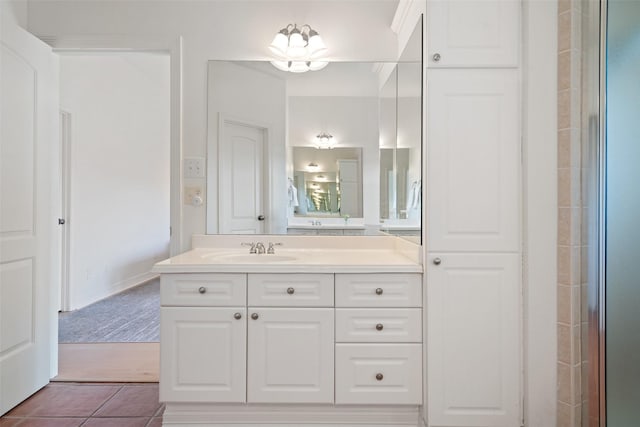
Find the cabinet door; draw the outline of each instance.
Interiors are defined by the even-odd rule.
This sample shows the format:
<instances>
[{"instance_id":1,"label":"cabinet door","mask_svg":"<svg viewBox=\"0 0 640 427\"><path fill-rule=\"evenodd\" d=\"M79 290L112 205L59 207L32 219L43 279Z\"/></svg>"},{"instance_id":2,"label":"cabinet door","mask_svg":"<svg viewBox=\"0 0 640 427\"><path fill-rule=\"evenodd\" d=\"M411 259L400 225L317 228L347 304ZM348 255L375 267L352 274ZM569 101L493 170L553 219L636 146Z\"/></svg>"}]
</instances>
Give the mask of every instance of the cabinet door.
<instances>
[{"instance_id":1,"label":"cabinet door","mask_svg":"<svg viewBox=\"0 0 640 427\"><path fill-rule=\"evenodd\" d=\"M161 351L160 400L164 402L246 402L246 308L162 307L161 312Z\"/></svg>"},{"instance_id":2,"label":"cabinet door","mask_svg":"<svg viewBox=\"0 0 640 427\"><path fill-rule=\"evenodd\" d=\"M517 252L520 247L519 233L520 221L520 151L518 71L510 69L484 70L428 70L427 75L428 110L427 115L427 151L428 219L427 246L430 251L487 252Z\"/></svg>"},{"instance_id":3,"label":"cabinet door","mask_svg":"<svg viewBox=\"0 0 640 427\"><path fill-rule=\"evenodd\" d=\"M519 62L520 30L520 0L438 0L427 2L427 38L427 58L426 62L428 67L516 67Z\"/></svg>"},{"instance_id":4,"label":"cabinet door","mask_svg":"<svg viewBox=\"0 0 640 427\"><path fill-rule=\"evenodd\" d=\"M483 426L506 427L520 426L521 418L521 367L520 359L521 335L521 315L519 254L436 254L430 253L426 260L430 263L427 269L427 347L429 351L427 373L429 425L434 427L447 426ZM439 265L432 264L435 258L442 260Z\"/></svg>"},{"instance_id":5,"label":"cabinet door","mask_svg":"<svg viewBox=\"0 0 640 427\"><path fill-rule=\"evenodd\" d=\"M248 386L247 398L249 402L266 403L334 403L334 316L333 309L311 309L249 308L250 317L248 332L249 349L248 354Z\"/></svg>"}]
</instances>

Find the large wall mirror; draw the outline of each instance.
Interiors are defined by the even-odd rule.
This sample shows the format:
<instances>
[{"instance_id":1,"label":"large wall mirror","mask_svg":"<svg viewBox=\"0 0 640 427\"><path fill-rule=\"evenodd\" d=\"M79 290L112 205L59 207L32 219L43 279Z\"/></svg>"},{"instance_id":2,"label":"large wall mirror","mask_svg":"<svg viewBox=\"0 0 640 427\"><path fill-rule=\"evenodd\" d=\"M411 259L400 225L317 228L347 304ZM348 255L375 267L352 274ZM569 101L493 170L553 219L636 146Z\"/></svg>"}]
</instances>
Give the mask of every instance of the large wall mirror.
<instances>
[{"instance_id":1,"label":"large wall mirror","mask_svg":"<svg viewBox=\"0 0 640 427\"><path fill-rule=\"evenodd\" d=\"M331 62L322 70L303 73L291 73L278 70L267 61L208 61L208 137L206 210L208 234L314 234L367 235L385 232L419 238L421 233L422 59L422 23L420 21L397 62Z\"/></svg>"}]
</instances>

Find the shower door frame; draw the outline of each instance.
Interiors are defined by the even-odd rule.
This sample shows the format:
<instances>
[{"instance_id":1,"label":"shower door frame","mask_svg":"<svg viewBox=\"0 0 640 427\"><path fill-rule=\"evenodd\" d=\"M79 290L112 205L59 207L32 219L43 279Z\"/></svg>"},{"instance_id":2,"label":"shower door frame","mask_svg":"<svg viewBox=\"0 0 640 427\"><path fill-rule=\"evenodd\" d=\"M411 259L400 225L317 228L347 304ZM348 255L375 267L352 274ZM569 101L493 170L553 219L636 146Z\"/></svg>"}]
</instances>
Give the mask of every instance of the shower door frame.
<instances>
[{"instance_id":1,"label":"shower door frame","mask_svg":"<svg viewBox=\"0 0 640 427\"><path fill-rule=\"evenodd\" d=\"M583 15L582 27L584 31L582 38L583 43L582 52L583 76L587 76L583 81L583 100L582 128L587 129L582 146L591 156L583 154L583 168L587 168L586 189L586 197L588 201L588 214L582 220L588 223L588 245L591 249L587 261L587 283L587 319L582 319L588 323L587 347L589 368L583 381L583 402L586 397L588 403L587 420L582 419L582 425L593 425L589 422L595 418L599 427L606 427L606 141L606 66L607 12L608 0L584 2L588 10ZM597 85L588 84L590 75ZM596 390L589 390L592 385Z\"/></svg>"}]
</instances>

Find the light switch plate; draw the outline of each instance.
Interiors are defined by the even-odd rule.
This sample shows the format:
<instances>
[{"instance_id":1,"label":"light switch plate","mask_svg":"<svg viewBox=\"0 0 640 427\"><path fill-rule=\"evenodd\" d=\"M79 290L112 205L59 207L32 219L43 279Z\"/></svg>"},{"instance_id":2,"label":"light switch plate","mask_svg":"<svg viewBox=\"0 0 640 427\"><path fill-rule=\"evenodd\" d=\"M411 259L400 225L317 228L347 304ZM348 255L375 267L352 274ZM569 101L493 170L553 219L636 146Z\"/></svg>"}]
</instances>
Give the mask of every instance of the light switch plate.
<instances>
[{"instance_id":1,"label":"light switch plate","mask_svg":"<svg viewBox=\"0 0 640 427\"><path fill-rule=\"evenodd\" d=\"M187 158L184 158L184 173L183 171L184 178L205 178L205 158L197 157L191 157Z\"/></svg>"}]
</instances>

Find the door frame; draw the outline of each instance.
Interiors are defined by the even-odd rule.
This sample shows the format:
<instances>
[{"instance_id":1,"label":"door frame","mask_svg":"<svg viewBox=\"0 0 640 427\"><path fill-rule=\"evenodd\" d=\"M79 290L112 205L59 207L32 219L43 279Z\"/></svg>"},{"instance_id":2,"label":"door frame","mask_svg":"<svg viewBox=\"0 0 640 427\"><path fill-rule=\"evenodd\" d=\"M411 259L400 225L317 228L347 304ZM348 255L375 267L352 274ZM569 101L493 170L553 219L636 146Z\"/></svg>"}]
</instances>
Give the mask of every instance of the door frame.
<instances>
[{"instance_id":1,"label":"door frame","mask_svg":"<svg viewBox=\"0 0 640 427\"><path fill-rule=\"evenodd\" d=\"M72 140L71 129L72 113L60 107L59 113L60 121L60 141L59 145L60 155L59 183L60 193L60 213L59 218L66 221L60 229L60 292L58 293L60 300L58 306L60 311L70 311L70 285L69 281L70 261L70 228L68 224L70 211L71 171L70 167L71 163L71 146Z\"/></svg>"},{"instance_id":2,"label":"door frame","mask_svg":"<svg viewBox=\"0 0 640 427\"><path fill-rule=\"evenodd\" d=\"M249 120L220 112L218 113L217 158L216 166L218 167L217 186L217 198L218 234L222 228L222 220L221 203L219 203L220 187L220 176L221 170L220 165L222 160L221 151L221 142L224 136L224 129L226 124L231 124L248 127L260 130L263 134L262 171L262 207L265 217L263 229L263 234L269 234L271 229L271 221L270 216L271 210L270 191L272 183L271 181L270 156L270 128L268 124L253 120Z\"/></svg>"},{"instance_id":3,"label":"door frame","mask_svg":"<svg viewBox=\"0 0 640 427\"><path fill-rule=\"evenodd\" d=\"M168 53L170 60L170 229L170 257L181 253L183 247L182 204L182 156L183 134L182 89L182 37L110 36L71 36L53 37L34 35L52 47L53 53L66 52L89 53L101 53L122 51L129 52L159 52ZM50 377L56 376L58 371L58 331L57 320L52 320L55 324L55 328L51 328L50 335L51 360L50 371ZM49 303L52 313L57 313L59 306L59 296L62 292L59 287L56 293L51 294ZM61 260L61 246L56 243L56 247L51 247L50 252L53 260ZM58 182L60 172L54 167L55 171L51 178L52 182ZM60 189L56 189L59 194L51 195L57 200L61 200ZM54 283L54 286L60 286L60 275Z\"/></svg>"},{"instance_id":4,"label":"door frame","mask_svg":"<svg viewBox=\"0 0 640 427\"><path fill-rule=\"evenodd\" d=\"M42 40L53 48L54 53L66 52L83 53L132 52L158 52L167 53L170 58L170 225L171 229L170 238L170 256L178 255L183 249L182 202L182 161L183 129L182 84L182 36L174 37L122 36L73 36L51 37L36 35Z\"/></svg>"}]
</instances>

